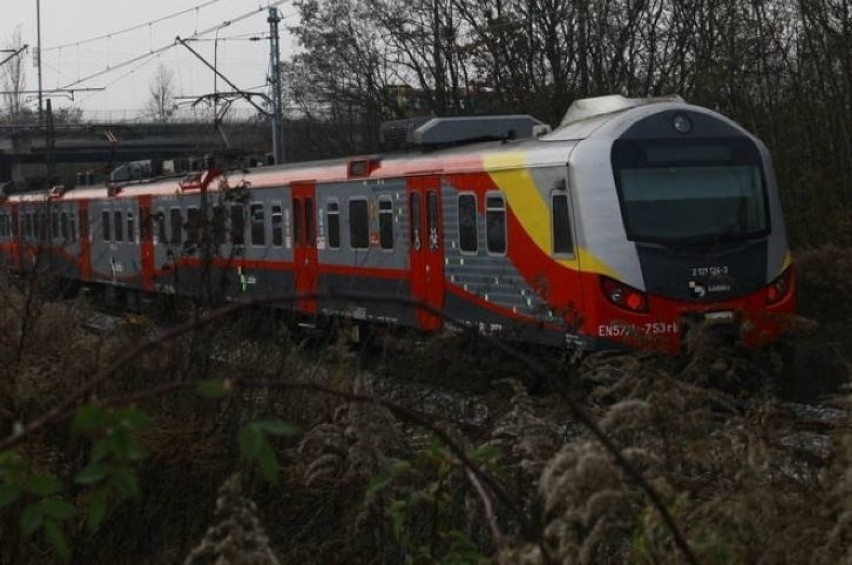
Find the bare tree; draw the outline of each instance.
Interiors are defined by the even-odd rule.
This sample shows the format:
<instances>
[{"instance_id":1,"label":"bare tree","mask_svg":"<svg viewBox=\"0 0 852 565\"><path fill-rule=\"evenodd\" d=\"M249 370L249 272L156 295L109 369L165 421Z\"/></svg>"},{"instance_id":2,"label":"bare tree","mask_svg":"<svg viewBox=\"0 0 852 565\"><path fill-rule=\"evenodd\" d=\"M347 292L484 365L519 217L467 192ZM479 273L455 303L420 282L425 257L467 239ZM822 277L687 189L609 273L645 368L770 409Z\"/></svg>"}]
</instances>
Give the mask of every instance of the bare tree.
<instances>
[{"instance_id":1,"label":"bare tree","mask_svg":"<svg viewBox=\"0 0 852 565\"><path fill-rule=\"evenodd\" d=\"M25 112L23 92L26 88L26 81L25 66L22 54L10 58L2 67L2 80L3 102L10 122L20 121ZM23 47L21 32L19 27L14 33L10 42L5 45L6 49L17 51Z\"/></svg>"},{"instance_id":2,"label":"bare tree","mask_svg":"<svg viewBox=\"0 0 852 565\"><path fill-rule=\"evenodd\" d=\"M149 84L149 97L145 107L147 115L156 121L162 122L166 122L172 117L175 108L174 103L174 96L175 92L174 83L174 73L163 64L159 63L156 73Z\"/></svg>"}]
</instances>

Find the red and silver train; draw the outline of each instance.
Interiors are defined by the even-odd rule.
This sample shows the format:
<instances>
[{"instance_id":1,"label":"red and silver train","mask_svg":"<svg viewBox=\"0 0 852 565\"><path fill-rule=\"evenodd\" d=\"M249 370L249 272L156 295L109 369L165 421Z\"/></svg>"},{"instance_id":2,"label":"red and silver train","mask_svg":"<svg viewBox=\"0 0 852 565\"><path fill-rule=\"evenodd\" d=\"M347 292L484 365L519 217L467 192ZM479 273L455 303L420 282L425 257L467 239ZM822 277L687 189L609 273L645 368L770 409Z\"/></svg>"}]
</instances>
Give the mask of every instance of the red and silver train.
<instances>
[{"instance_id":1,"label":"red and silver train","mask_svg":"<svg viewBox=\"0 0 852 565\"><path fill-rule=\"evenodd\" d=\"M0 207L0 255L11 270L41 267L85 285L117 288L131 300L159 293L194 295L211 283L229 300L289 293L359 292L418 300L484 332L502 333L538 343L571 344L587 349L643 345L678 350L689 327L707 322L729 329L746 345L755 346L777 339L795 308L794 278L772 163L764 145L733 121L712 111L687 104L678 98L636 99L612 96L575 101L560 126L551 131L528 116L436 118L403 130L409 149L380 155L229 171L206 170L189 176L5 197ZM364 302L330 298L297 302L295 308L305 315L323 314L436 331L448 323L433 312L399 302Z\"/></svg>"}]
</instances>

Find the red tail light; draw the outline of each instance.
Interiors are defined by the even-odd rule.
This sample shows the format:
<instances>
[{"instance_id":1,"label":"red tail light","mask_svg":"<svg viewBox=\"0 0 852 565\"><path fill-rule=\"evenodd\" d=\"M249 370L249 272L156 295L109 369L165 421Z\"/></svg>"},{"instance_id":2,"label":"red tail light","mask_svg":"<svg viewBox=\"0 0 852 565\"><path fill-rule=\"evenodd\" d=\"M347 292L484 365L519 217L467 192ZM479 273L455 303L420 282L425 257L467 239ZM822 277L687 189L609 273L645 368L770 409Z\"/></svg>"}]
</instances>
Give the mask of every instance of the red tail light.
<instances>
[{"instance_id":1,"label":"red tail light","mask_svg":"<svg viewBox=\"0 0 852 565\"><path fill-rule=\"evenodd\" d=\"M766 297L765 295L766 304L771 305L779 302L786 297L790 291L791 285L792 269L788 267L782 274L766 287Z\"/></svg>"},{"instance_id":2,"label":"red tail light","mask_svg":"<svg viewBox=\"0 0 852 565\"><path fill-rule=\"evenodd\" d=\"M601 288L604 295L608 301L617 306L633 312L648 312L648 304L646 294L640 291L611 278L602 276L601 279Z\"/></svg>"}]
</instances>

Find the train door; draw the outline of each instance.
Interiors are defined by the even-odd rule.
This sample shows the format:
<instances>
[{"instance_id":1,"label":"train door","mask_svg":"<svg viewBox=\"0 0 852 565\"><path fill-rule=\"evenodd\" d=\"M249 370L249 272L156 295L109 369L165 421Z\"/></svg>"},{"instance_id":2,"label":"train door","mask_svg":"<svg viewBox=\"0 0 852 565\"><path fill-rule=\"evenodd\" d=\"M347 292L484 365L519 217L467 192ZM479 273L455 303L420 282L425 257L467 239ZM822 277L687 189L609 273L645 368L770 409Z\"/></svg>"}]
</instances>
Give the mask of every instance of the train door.
<instances>
[{"instance_id":1,"label":"train door","mask_svg":"<svg viewBox=\"0 0 852 565\"><path fill-rule=\"evenodd\" d=\"M409 211L409 246L411 298L439 311L443 309L444 301L444 265L443 234L440 208L440 176L421 176L408 179L407 188ZM415 317L417 327L424 330L438 330L442 325L442 318L433 312L418 307Z\"/></svg>"},{"instance_id":2,"label":"train door","mask_svg":"<svg viewBox=\"0 0 852 565\"><path fill-rule=\"evenodd\" d=\"M318 256L316 240L317 211L316 206L315 183L292 183L292 207L293 229L295 289L297 293L304 294L316 293L318 289ZM305 314L315 314L318 308L316 299L307 299L299 302L296 307Z\"/></svg>"},{"instance_id":3,"label":"train door","mask_svg":"<svg viewBox=\"0 0 852 565\"><path fill-rule=\"evenodd\" d=\"M80 200L78 204L79 247L80 251L79 256L79 270L82 281L89 281L91 278L91 245L89 215L89 203L85 200Z\"/></svg>"},{"instance_id":4,"label":"train door","mask_svg":"<svg viewBox=\"0 0 852 565\"><path fill-rule=\"evenodd\" d=\"M144 195L139 197L139 227L141 262L141 286L143 291L150 292L154 292L154 275L155 267L154 258L153 229L154 218L151 211L152 199L151 195Z\"/></svg>"}]
</instances>

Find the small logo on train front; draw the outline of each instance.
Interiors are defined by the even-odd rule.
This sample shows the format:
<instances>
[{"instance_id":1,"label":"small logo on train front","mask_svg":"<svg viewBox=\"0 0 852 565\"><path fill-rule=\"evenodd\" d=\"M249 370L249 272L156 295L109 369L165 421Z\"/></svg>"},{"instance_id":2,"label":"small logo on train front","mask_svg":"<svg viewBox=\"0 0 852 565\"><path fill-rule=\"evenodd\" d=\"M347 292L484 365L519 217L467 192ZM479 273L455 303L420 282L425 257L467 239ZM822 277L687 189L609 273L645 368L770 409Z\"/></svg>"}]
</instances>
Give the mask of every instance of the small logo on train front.
<instances>
[{"instance_id":1,"label":"small logo on train front","mask_svg":"<svg viewBox=\"0 0 852 565\"><path fill-rule=\"evenodd\" d=\"M696 298L703 298L709 293L728 292L732 290L733 285L729 267L725 265L717 266L693 267L688 269L691 277L699 277L706 278L706 281L694 280L688 282L689 289Z\"/></svg>"},{"instance_id":2,"label":"small logo on train front","mask_svg":"<svg viewBox=\"0 0 852 565\"><path fill-rule=\"evenodd\" d=\"M707 290L705 286L694 281L689 281L689 288L692 290L693 294L699 298L703 298L707 294Z\"/></svg>"}]
</instances>

